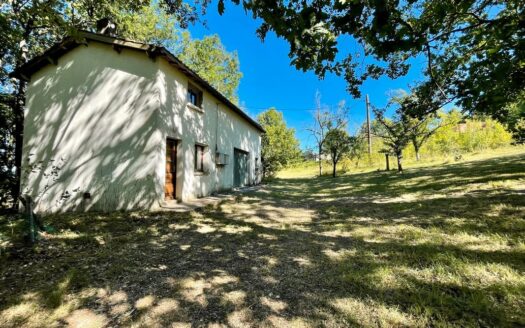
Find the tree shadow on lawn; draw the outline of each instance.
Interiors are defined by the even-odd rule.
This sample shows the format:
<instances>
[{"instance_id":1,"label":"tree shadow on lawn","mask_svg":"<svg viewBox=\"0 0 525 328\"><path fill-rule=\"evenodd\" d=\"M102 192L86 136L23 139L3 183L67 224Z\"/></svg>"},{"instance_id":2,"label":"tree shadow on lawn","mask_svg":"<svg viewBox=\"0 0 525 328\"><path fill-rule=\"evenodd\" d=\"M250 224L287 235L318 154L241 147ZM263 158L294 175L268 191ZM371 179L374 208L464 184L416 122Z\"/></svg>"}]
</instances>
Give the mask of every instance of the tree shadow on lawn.
<instances>
[{"instance_id":1,"label":"tree shadow on lawn","mask_svg":"<svg viewBox=\"0 0 525 328\"><path fill-rule=\"evenodd\" d=\"M372 196L378 194L392 196L418 192L430 194L451 188L460 189L467 185L476 183L480 184L490 182L496 183L501 181L525 178L524 164L525 160L525 154L516 155L486 160L426 167L406 169L403 173L392 171L371 172L342 175L336 178L326 176L311 178L275 179L276 186L272 188L278 193L299 197L305 197L305 189L313 196L309 199L315 200L319 193L336 196L340 196L349 193L360 195Z\"/></svg>"},{"instance_id":2,"label":"tree shadow on lawn","mask_svg":"<svg viewBox=\"0 0 525 328\"><path fill-rule=\"evenodd\" d=\"M525 324L525 280L523 195L516 189L482 189L446 198L445 178L426 184L442 191L438 198L400 199L389 192L391 187L384 187L384 192L365 196L359 194L384 180L375 173L334 179L311 180L311 186L304 180L279 181L261 190L245 194L236 201L188 214L154 213L70 214L46 218L59 232L42 240L35 250L16 253L2 261L0 296L0 323L1 327L68 325L89 322L95 326L165 326L175 322L192 326L222 325L227 326L428 326L447 325L470 326L519 326ZM444 169L448 174L457 170L464 180L451 182L454 187L482 179L492 181L521 176L513 159L504 159L507 170L491 169L478 162L481 171L460 172L461 166ZM410 175L390 175L394 181L409 183L414 179L433 175L426 170ZM356 195L352 190L341 193L336 190L357 182L364 184ZM406 188L409 194L422 186L413 184Z\"/></svg>"}]
</instances>

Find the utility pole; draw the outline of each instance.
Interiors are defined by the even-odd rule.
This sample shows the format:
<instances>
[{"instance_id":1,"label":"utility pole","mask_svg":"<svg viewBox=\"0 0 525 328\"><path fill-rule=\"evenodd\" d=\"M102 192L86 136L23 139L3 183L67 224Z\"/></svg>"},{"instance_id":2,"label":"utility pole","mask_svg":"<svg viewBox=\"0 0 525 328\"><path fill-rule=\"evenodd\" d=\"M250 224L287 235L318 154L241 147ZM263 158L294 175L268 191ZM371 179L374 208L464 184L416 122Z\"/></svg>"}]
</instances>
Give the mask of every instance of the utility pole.
<instances>
[{"instance_id":1,"label":"utility pole","mask_svg":"<svg viewBox=\"0 0 525 328\"><path fill-rule=\"evenodd\" d=\"M370 112L369 96L367 93L366 98L366 105L367 123L367 128L368 146L368 153L371 154L372 152L372 144L371 131Z\"/></svg>"}]
</instances>

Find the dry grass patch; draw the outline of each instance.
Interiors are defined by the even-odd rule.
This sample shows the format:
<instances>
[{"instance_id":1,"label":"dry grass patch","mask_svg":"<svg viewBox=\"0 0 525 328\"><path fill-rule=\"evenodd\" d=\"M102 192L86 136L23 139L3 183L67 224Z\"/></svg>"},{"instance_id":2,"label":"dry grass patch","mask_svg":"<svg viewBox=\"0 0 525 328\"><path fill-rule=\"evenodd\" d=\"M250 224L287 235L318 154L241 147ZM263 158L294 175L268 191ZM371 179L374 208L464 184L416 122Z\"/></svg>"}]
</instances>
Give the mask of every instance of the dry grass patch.
<instances>
[{"instance_id":1,"label":"dry grass patch","mask_svg":"<svg viewBox=\"0 0 525 328\"><path fill-rule=\"evenodd\" d=\"M445 327L517 327L525 324L525 158L523 154L449 165L410 169L403 174L376 172L348 175L337 178L304 178L278 179L261 189L240 195L233 201L188 214L158 213L69 214L45 217L45 222L55 228L55 233L45 234L34 249L19 248L20 220L6 216L0 217L0 327L48 327L88 325L95 327L352 327Z\"/></svg>"}]
</instances>

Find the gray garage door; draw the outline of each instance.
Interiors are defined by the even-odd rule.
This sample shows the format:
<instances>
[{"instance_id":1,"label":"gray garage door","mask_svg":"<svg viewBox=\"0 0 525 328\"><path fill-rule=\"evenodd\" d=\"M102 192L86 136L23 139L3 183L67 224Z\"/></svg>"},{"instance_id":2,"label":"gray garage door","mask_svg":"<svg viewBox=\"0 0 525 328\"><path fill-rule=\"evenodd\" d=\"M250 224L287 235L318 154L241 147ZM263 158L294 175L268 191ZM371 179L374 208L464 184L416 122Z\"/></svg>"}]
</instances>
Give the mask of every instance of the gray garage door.
<instances>
[{"instance_id":1,"label":"gray garage door","mask_svg":"<svg viewBox=\"0 0 525 328\"><path fill-rule=\"evenodd\" d=\"M234 187L240 187L244 186L248 184L248 153L239 149L234 149Z\"/></svg>"}]
</instances>

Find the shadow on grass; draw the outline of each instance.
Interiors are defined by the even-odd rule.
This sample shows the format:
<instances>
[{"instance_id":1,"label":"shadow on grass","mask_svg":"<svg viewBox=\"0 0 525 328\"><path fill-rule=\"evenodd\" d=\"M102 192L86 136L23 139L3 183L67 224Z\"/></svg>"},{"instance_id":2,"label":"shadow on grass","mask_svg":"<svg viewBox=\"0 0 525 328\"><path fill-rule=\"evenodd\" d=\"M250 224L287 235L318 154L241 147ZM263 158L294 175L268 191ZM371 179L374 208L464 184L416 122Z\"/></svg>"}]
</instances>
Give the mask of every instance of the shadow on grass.
<instances>
[{"instance_id":1,"label":"shadow on grass","mask_svg":"<svg viewBox=\"0 0 525 328\"><path fill-rule=\"evenodd\" d=\"M245 194L237 201L187 214L156 213L72 214L46 218L60 233L47 236L34 251L21 252L2 261L0 296L0 326L37 326L88 321L100 326L164 326L174 322L198 326L218 325L235 326L428 326L447 325L470 326L519 326L524 324L525 290L524 214L523 179L523 155L494 160L410 171L404 174L368 173L337 178L277 180L266 188Z\"/></svg>"}]
</instances>

